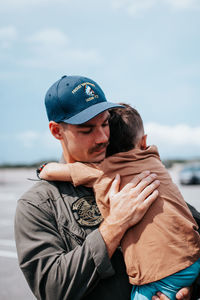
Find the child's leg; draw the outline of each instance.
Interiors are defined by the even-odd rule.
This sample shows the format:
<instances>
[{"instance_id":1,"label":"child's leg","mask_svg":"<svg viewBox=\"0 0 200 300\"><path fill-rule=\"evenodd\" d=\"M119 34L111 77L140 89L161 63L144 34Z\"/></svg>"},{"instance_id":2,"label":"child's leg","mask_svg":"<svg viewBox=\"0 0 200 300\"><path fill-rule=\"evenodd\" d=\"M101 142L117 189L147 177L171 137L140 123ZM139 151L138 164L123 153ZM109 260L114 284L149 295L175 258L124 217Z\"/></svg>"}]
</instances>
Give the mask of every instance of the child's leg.
<instances>
[{"instance_id":1,"label":"child's leg","mask_svg":"<svg viewBox=\"0 0 200 300\"><path fill-rule=\"evenodd\" d=\"M131 294L131 300L151 300L154 295L159 291L166 295L171 300L175 300L176 298L176 294L179 289L174 288L173 286L169 286L168 284L164 284L163 282L158 281L156 282L155 282L139 286L133 286L133 288Z\"/></svg>"},{"instance_id":2,"label":"child's leg","mask_svg":"<svg viewBox=\"0 0 200 300\"><path fill-rule=\"evenodd\" d=\"M155 287L154 283L151 283L147 284L139 286L133 286L131 294L131 300L147 300L151 299L154 294L155 296L157 291L158 291Z\"/></svg>"},{"instance_id":3,"label":"child's leg","mask_svg":"<svg viewBox=\"0 0 200 300\"><path fill-rule=\"evenodd\" d=\"M131 300L147 300L149 299L159 291L163 293L167 296L172 300L176 300L176 293L183 287L190 286L195 280L199 274L200 272L200 258L199 260L189 267L176 273L164 278L164 279L155 282L140 286L133 286L132 292L131 295Z\"/></svg>"}]
</instances>

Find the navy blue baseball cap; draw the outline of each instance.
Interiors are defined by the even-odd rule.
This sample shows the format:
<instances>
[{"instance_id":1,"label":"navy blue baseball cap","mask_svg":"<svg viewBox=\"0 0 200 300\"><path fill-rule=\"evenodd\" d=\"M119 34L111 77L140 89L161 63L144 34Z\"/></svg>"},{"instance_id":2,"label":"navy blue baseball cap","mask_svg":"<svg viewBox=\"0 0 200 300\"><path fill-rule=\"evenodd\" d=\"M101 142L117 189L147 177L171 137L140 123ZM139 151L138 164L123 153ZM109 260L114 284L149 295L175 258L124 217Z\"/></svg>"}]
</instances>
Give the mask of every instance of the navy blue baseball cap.
<instances>
[{"instance_id":1,"label":"navy blue baseball cap","mask_svg":"<svg viewBox=\"0 0 200 300\"><path fill-rule=\"evenodd\" d=\"M52 85L47 92L45 98L45 104L48 117L49 121L54 121L58 123L63 122L70 124L81 124L86 122L93 118L99 114L109 109L117 107L122 107L121 105L114 103L108 102L102 90L98 84L94 81L88 78L80 76L64 76Z\"/></svg>"}]
</instances>

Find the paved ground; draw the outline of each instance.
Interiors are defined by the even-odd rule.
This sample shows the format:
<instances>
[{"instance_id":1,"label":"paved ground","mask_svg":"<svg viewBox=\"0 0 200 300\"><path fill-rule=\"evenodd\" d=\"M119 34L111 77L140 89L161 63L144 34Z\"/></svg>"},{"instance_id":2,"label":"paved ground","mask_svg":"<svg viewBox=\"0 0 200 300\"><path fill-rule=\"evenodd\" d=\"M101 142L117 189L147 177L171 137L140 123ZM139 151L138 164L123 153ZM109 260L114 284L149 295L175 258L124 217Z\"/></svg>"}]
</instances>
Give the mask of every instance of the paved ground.
<instances>
[{"instance_id":1,"label":"paved ground","mask_svg":"<svg viewBox=\"0 0 200 300\"><path fill-rule=\"evenodd\" d=\"M35 299L30 290L18 266L16 251L15 246L13 229L14 217L17 200L22 193L30 186L34 183L27 180L28 177L35 178L34 170L28 169L0 169L0 267L0 300L14 300L18 299L23 300L31 300ZM186 187L180 186L181 191L184 196L186 201L190 203L200 211L200 185L198 186L190 186ZM177 165L170 172L176 183L178 183L178 172L181 166Z\"/></svg>"},{"instance_id":2,"label":"paved ground","mask_svg":"<svg viewBox=\"0 0 200 300\"><path fill-rule=\"evenodd\" d=\"M33 170L23 169L19 170L15 169L11 170L4 170L0 169L0 267L0 300L14 300L18 299L23 300L31 300L35 299L30 290L18 265L17 257L14 239L13 224L14 226L14 217L17 200L22 193L30 186L34 183L31 182L25 179L28 177L35 177Z\"/></svg>"}]
</instances>

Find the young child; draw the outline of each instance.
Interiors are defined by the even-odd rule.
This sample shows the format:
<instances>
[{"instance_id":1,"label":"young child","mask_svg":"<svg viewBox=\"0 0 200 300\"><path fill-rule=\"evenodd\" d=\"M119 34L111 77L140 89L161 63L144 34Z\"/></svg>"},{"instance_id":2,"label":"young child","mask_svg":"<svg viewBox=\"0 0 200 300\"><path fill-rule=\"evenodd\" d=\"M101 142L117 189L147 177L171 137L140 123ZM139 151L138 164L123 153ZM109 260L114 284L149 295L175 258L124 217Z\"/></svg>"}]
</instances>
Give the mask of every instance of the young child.
<instances>
[{"instance_id":1,"label":"young child","mask_svg":"<svg viewBox=\"0 0 200 300\"><path fill-rule=\"evenodd\" d=\"M127 231L121 242L121 246L123 252L130 283L133 284L131 299L137 300L150 299L159 290L171 299L175 299L176 292L184 286L190 286L194 281L200 272L200 238L197 229L197 225L177 187L172 181L167 171L161 162L159 156L156 146L146 146L146 140L147 136L144 133L143 122L138 112L127 104L122 104L126 107L114 109L110 111L110 143L107 150L107 158L100 163L84 163L78 162L70 164L66 164L50 163L45 166L40 173L40 178L50 180L71 181L75 186L82 185L93 187L95 194L97 203L101 213L105 219L109 212L109 203L108 192L114 177L118 173L121 177L120 189L133 178L133 176L145 170L149 170L156 173L160 182L158 199L151 206L142 220L132 228Z\"/></svg>"}]
</instances>

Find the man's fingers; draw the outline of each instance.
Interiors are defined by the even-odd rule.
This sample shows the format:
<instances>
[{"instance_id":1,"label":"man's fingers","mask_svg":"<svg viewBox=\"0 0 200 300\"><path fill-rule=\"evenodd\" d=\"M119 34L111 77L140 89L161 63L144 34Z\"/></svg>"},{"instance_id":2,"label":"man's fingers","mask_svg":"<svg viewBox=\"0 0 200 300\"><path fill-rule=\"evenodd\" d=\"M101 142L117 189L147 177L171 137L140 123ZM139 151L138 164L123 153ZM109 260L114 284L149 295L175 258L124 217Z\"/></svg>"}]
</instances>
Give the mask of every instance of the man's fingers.
<instances>
[{"instance_id":1,"label":"man's fingers","mask_svg":"<svg viewBox=\"0 0 200 300\"><path fill-rule=\"evenodd\" d=\"M125 191L123 192L128 192L129 190L134 189L134 191L139 193L158 176L155 174L150 174L150 172L149 171L145 171L135 176L134 177L130 182L125 185L123 189Z\"/></svg>"},{"instance_id":2,"label":"man's fingers","mask_svg":"<svg viewBox=\"0 0 200 300\"><path fill-rule=\"evenodd\" d=\"M190 298L191 287L185 287L181 289L176 295L176 299L183 300L183 299L187 300L191 299Z\"/></svg>"},{"instance_id":3,"label":"man's fingers","mask_svg":"<svg viewBox=\"0 0 200 300\"><path fill-rule=\"evenodd\" d=\"M150 171L146 170L148 171L144 171L139 174L135 176L134 177L131 181L132 187L137 186L140 181L145 178L149 175L150 175Z\"/></svg>"},{"instance_id":4,"label":"man's fingers","mask_svg":"<svg viewBox=\"0 0 200 300\"><path fill-rule=\"evenodd\" d=\"M144 198L146 202L147 201L149 196L153 195L152 194L157 188L160 184L160 181L158 180L156 180L154 181L143 189L139 195L138 198L142 200L143 202Z\"/></svg>"},{"instance_id":5,"label":"man's fingers","mask_svg":"<svg viewBox=\"0 0 200 300\"><path fill-rule=\"evenodd\" d=\"M153 173L148 176L142 179L135 188L136 191L139 195L145 188L146 190L146 187L150 186L150 184L156 180L157 176L157 175Z\"/></svg>"},{"instance_id":6,"label":"man's fingers","mask_svg":"<svg viewBox=\"0 0 200 300\"><path fill-rule=\"evenodd\" d=\"M119 190L120 180L120 176L118 173L115 177L115 178L112 183L111 186L109 193L109 198L110 198L116 194Z\"/></svg>"},{"instance_id":7,"label":"man's fingers","mask_svg":"<svg viewBox=\"0 0 200 300\"><path fill-rule=\"evenodd\" d=\"M147 208L151 206L151 204L155 201L159 194L158 190L154 190L153 193L148 196L142 204L142 206L147 207Z\"/></svg>"}]
</instances>

